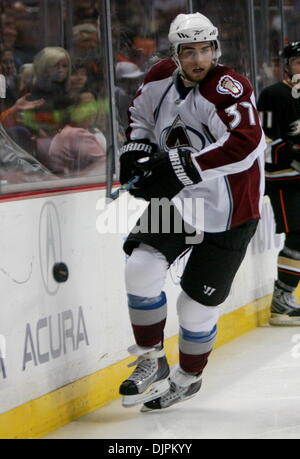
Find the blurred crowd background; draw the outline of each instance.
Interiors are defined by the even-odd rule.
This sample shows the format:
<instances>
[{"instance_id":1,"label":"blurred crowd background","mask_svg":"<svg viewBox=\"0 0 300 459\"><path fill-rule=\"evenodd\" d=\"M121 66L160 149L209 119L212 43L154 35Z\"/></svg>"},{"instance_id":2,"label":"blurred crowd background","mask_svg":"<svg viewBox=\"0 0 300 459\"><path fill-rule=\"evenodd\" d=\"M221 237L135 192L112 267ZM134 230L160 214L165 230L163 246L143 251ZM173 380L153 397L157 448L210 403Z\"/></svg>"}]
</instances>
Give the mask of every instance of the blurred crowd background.
<instances>
[{"instance_id":1,"label":"blurred crowd background","mask_svg":"<svg viewBox=\"0 0 300 459\"><path fill-rule=\"evenodd\" d=\"M0 191L24 189L24 183L29 188L32 183L41 188L47 188L53 180L70 187L73 183L87 184L117 180L117 152L125 138L128 107L146 72L155 62L171 54L167 37L170 24L177 14L198 11L206 15L219 27L222 50L221 62L244 74L252 81L257 95L263 87L283 78L283 71L279 53L284 43L299 38L300 0L214 0L121 0L26 0L22 1L0 0L0 7L0 118Z\"/></svg>"}]
</instances>

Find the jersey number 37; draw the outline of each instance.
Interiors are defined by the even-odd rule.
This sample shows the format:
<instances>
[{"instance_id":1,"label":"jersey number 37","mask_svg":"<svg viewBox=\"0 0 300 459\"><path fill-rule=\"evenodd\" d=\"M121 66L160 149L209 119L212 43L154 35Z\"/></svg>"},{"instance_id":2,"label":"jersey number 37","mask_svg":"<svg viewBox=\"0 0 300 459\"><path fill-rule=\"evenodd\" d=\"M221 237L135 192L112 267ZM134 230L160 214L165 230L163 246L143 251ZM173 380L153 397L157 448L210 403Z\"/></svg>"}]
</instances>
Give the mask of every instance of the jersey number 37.
<instances>
[{"instance_id":1,"label":"jersey number 37","mask_svg":"<svg viewBox=\"0 0 300 459\"><path fill-rule=\"evenodd\" d=\"M254 111L252 104L249 102L240 102L242 103L237 103L225 109L225 111L228 115L233 117L229 124L231 129L233 129L237 127L240 123L242 119L242 115L239 109L241 110L240 105L248 110L249 124L252 125L256 125L256 123Z\"/></svg>"}]
</instances>

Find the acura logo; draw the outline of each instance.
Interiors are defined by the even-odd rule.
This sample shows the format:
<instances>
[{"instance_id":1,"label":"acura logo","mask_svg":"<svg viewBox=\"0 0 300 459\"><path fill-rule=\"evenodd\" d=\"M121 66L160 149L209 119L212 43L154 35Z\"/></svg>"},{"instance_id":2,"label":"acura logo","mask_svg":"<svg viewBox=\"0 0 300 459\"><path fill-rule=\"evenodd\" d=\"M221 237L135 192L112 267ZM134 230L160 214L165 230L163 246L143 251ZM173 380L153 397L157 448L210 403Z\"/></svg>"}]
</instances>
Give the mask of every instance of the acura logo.
<instances>
[{"instance_id":1,"label":"acura logo","mask_svg":"<svg viewBox=\"0 0 300 459\"><path fill-rule=\"evenodd\" d=\"M39 250L41 273L44 285L47 292L51 295L55 295L59 288L59 283L56 282L53 276L53 268L55 264L61 261L62 257L62 249L61 232L58 212L53 202L47 201L42 208L39 223Z\"/></svg>"}]
</instances>

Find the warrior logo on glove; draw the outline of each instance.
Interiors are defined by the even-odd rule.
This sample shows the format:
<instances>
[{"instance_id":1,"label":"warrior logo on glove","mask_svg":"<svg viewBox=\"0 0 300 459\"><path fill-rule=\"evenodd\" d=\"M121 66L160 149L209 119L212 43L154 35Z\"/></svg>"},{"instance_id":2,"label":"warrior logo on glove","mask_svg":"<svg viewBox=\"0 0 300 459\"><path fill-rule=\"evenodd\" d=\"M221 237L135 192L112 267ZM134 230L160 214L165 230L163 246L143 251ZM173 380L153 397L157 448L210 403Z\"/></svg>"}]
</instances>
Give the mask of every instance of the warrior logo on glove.
<instances>
[{"instance_id":1,"label":"warrior logo on glove","mask_svg":"<svg viewBox=\"0 0 300 459\"><path fill-rule=\"evenodd\" d=\"M122 185L127 183L135 177L141 174L141 172L137 165L137 160L141 158L147 157L153 154L153 152L157 150L157 146L149 141L148 139L141 139L139 140L129 141L124 144L121 150L120 163L120 181Z\"/></svg>"},{"instance_id":2,"label":"warrior logo on glove","mask_svg":"<svg viewBox=\"0 0 300 459\"><path fill-rule=\"evenodd\" d=\"M194 183L188 176L186 173L179 156L178 149L174 149L169 152L169 158L174 171L177 177L181 182L184 186L193 185Z\"/></svg>"}]
</instances>

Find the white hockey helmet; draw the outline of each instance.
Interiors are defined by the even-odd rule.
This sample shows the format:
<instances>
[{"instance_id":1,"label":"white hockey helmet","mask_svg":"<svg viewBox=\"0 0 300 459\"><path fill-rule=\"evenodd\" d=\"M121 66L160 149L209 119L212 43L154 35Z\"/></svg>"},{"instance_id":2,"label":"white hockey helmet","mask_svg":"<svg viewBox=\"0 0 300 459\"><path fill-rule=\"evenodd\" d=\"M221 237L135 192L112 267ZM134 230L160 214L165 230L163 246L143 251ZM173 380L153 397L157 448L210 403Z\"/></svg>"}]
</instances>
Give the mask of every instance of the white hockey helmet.
<instances>
[{"instance_id":1,"label":"white hockey helmet","mask_svg":"<svg viewBox=\"0 0 300 459\"><path fill-rule=\"evenodd\" d=\"M220 44L218 40L218 30L207 17L198 12L191 14L179 14L171 24L168 37L169 40L174 47L175 54L176 58L178 56L179 46L186 43L199 42L213 42L215 49L215 58L219 60L221 53Z\"/></svg>"}]
</instances>

